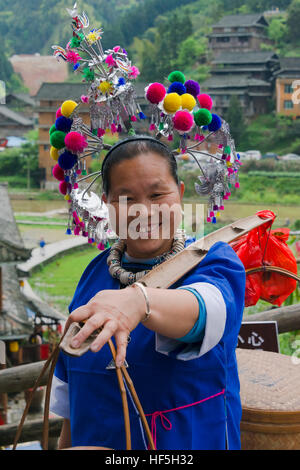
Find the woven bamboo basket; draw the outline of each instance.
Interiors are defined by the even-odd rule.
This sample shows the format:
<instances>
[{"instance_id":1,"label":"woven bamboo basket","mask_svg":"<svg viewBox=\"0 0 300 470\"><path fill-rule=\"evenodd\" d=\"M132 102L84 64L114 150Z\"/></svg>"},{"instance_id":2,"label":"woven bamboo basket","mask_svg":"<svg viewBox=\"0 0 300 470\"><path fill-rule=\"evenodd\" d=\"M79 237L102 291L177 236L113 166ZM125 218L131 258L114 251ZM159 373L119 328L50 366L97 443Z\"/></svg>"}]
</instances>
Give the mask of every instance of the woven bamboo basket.
<instances>
[{"instance_id":1,"label":"woven bamboo basket","mask_svg":"<svg viewBox=\"0 0 300 470\"><path fill-rule=\"evenodd\" d=\"M242 411L241 432L241 442L242 450L300 450L300 364L295 364L290 356L258 350L252 350L236 349L241 390Z\"/></svg>"}]
</instances>

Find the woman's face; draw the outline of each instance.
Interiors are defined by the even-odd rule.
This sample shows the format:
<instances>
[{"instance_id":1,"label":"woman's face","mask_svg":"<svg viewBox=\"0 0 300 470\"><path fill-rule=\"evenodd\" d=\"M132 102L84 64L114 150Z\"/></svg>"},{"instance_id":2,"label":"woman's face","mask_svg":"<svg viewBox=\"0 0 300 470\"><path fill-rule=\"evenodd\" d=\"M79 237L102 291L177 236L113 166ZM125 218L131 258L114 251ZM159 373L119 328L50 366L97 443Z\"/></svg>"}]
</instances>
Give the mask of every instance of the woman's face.
<instances>
[{"instance_id":1,"label":"woman's face","mask_svg":"<svg viewBox=\"0 0 300 470\"><path fill-rule=\"evenodd\" d=\"M124 160L113 166L110 172L110 190L108 195L103 195L103 199L108 205L112 227L121 239L126 239L128 255L138 258L149 258L157 256L169 250L172 244L174 235L181 221L181 203L184 191L184 183L177 184L171 173L168 162L157 153L149 152L130 159Z\"/></svg>"}]
</instances>

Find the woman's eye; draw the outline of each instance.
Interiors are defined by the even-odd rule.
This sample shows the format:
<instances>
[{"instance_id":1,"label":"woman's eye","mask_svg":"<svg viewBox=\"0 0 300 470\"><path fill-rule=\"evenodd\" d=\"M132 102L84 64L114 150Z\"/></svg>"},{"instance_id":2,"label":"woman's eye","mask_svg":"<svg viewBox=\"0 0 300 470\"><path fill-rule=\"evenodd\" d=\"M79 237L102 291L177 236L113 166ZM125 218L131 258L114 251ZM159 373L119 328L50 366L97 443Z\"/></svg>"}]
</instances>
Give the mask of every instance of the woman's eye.
<instances>
[{"instance_id":1,"label":"woman's eye","mask_svg":"<svg viewBox=\"0 0 300 470\"><path fill-rule=\"evenodd\" d=\"M157 198L163 195L160 193L156 193L152 195L152 198Z\"/></svg>"}]
</instances>

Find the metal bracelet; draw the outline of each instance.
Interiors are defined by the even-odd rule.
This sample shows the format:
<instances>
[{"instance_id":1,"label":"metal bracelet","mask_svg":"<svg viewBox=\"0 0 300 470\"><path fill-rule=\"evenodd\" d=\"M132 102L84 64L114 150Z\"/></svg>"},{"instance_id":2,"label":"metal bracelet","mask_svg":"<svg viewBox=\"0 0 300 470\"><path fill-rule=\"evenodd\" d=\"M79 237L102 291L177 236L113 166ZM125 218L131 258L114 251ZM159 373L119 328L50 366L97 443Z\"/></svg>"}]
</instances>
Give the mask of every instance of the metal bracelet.
<instances>
[{"instance_id":1,"label":"metal bracelet","mask_svg":"<svg viewBox=\"0 0 300 470\"><path fill-rule=\"evenodd\" d=\"M132 284L133 287L136 286L140 289L145 299L146 303L146 311L144 320L140 321L143 323L145 323L149 318L151 314L149 300L147 292L143 284L142 284L138 282L134 282L136 283Z\"/></svg>"}]
</instances>

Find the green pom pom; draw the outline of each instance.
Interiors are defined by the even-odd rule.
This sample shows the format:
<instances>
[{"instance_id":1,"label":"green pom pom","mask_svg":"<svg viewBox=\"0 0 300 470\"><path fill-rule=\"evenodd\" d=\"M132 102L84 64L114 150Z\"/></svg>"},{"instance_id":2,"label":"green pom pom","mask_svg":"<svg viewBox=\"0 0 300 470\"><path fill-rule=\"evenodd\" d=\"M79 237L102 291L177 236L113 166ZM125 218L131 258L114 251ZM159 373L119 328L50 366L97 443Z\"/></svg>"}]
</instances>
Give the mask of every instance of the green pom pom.
<instances>
[{"instance_id":1,"label":"green pom pom","mask_svg":"<svg viewBox=\"0 0 300 470\"><path fill-rule=\"evenodd\" d=\"M53 124L50 129L49 132L50 135L54 132L56 131L56 127L55 124Z\"/></svg>"},{"instance_id":2,"label":"green pom pom","mask_svg":"<svg viewBox=\"0 0 300 470\"><path fill-rule=\"evenodd\" d=\"M87 171L86 170L82 170L82 175L85 176L87 175Z\"/></svg>"},{"instance_id":3,"label":"green pom pom","mask_svg":"<svg viewBox=\"0 0 300 470\"><path fill-rule=\"evenodd\" d=\"M132 128L128 131L128 135L131 136L135 136L136 134L135 130Z\"/></svg>"},{"instance_id":4,"label":"green pom pom","mask_svg":"<svg viewBox=\"0 0 300 470\"><path fill-rule=\"evenodd\" d=\"M201 109L200 109L194 113L194 120L197 126L201 127L202 126L206 126L210 124L212 120L212 115L209 110L203 108Z\"/></svg>"},{"instance_id":5,"label":"green pom pom","mask_svg":"<svg viewBox=\"0 0 300 470\"><path fill-rule=\"evenodd\" d=\"M93 81L95 77L94 70L90 70L90 68L89 67L85 67L83 70L84 78L88 81Z\"/></svg>"},{"instance_id":6,"label":"green pom pom","mask_svg":"<svg viewBox=\"0 0 300 470\"><path fill-rule=\"evenodd\" d=\"M186 82L185 76L182 72L178 71L172 71L168 77L168 81L172 82L171 83L175 82L179 82L183 84Z\"/></svg>"},{"instance_id":7,"label":"green pom pom","mask_svg":"<svg viewBox=\"0 0 300 470\"><path fill-rule=\"evenodd\" d=\"M231 154L231 150L230 146L226 146L224 149L224 153L230 155Z\"/></svg>"},{"instance_id":8,"label":"green pom pom","mask_svg":"<svg viewBox=\"0 0 300 470\"><path fill-rule=\"evenodd\" d=\"M54 131L50 136L50 142L53 147L59 150L65 147L65 139L66 135L64 132L60 131Z\"/></svg>"},{"instance_id":9,"label":"green pom pom","mask_svg":"<svg viewBox=\"0 0 300 470\"><path fill-rule=\"evenodd\" d=\"M70 48L76 48L80 46L83 39L85 38L83 37L85 36L81 35L82 37L73 36L70 43Z\"/></svg>"}]
</instances>

